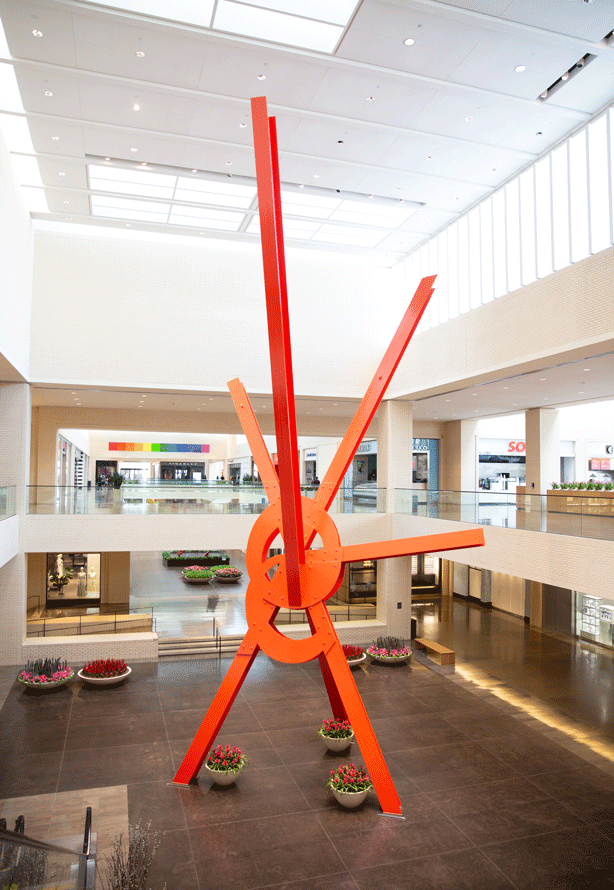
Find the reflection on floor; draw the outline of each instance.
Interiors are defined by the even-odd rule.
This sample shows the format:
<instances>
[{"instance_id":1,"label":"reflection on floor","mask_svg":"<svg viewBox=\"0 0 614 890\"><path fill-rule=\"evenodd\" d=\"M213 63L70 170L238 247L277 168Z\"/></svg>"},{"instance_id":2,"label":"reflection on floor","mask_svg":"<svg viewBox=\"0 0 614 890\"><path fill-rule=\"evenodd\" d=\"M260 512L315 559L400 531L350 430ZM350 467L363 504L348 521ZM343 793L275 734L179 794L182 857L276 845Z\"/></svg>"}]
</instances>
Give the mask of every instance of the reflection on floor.
<instances>
[{"instance_id":1,"label":"reflection on floor","mask_svg":"<svg viewBox=\"0 0 614 890\"><path fill-rule=\"evenodd\" d=\"M405 820L382 818L374 795L355 811L340 811L324 784L331 768L341 762L363 763L358 747L340 755L328 755L315 730L330 711L317 661L299 666L277 664L259 654L217 740L239 745L251 761L234 785L217 789L205 776L187 789L169 784L229 664L229 659L134 665L131 677L121 687L88 689L80 680L47 694L35 695L14 684L0 716L4 730L0 744L0 815L10 799L11 813L20 808L19 797L57 796L50 837L64 834L63 795L78 792L79 805L104 800L106 826L125 819L124 788L130 822L148 821L164 835L149 878L153 890L242 890L276 887L285 890L412 890L534 890L611 886L614 862L614 779L534 729L534 721L521 710L464 680L415 660L410 666L389 667L369 664L354 674L402 801ZM112 792L105 800L101 788Z\"/></svg>"}]
</instances>

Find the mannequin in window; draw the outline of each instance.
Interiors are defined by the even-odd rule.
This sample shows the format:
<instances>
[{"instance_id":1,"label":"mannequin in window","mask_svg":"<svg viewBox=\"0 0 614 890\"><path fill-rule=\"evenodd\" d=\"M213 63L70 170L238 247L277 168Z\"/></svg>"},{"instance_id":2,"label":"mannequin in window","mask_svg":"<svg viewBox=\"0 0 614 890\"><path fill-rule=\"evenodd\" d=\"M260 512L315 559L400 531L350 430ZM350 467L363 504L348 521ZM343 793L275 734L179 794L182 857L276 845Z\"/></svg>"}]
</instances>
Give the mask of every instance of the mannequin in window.
<instances>
[{"instance_id":1,"label":"mannequin in window","mask_svg":"<svg viewBox=\"0 0 614 890\"><path fill-rule=\"evenodd\" d=\"M62 555L61 553L57 554L56 561L56 568L55 570L60 578L64 575L64 565Z\"/></svg>"}]
</instances>

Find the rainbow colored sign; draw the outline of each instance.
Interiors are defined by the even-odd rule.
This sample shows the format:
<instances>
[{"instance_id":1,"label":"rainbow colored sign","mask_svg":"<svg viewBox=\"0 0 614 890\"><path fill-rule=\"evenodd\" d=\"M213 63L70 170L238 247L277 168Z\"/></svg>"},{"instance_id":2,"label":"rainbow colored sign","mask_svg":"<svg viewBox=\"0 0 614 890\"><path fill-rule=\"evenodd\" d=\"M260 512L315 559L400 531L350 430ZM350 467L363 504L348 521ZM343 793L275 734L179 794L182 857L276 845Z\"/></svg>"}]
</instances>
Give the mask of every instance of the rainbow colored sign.
<instances>
[{"instance_id":1,"label":"rainbow colored sign","mask_svg":"<svg viewBox=\"0 0 614 890\"><path fill-rule=\"evenodd\" d=\"M166 443L147 443L125 442L109 442L109 451L144 452L179 453L191 453L208 454L211 447L207 444L188 444Z\"/></svg>"}]
</instances>

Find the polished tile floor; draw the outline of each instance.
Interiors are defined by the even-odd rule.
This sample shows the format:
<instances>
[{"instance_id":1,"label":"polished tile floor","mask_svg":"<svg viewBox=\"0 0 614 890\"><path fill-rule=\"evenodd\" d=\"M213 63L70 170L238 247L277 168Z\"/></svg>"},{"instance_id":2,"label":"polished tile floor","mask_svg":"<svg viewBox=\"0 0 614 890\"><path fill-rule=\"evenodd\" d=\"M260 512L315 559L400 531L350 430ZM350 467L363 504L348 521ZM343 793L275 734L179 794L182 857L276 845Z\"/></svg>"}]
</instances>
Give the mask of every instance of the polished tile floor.
<instances>
[{"instance_id":1,"label":"polished tile floor","mask_svg":"<svg viewBox=\"0 0 614 890\"><path fill-rule=\"evenodd\" d=\"M355 677L403 804L404 821L383 817L373 794L358 811L340 811L324 785L329 770L338 762L362 762L359 750L336 756L327 754L315 730L330 711L317 662L296 666L278 664L259 654L218 739L242 746L250 762L236 783L223 790L203 777L188 789L169 784L229 664L229 659L134 664L132 676L119 688L91 689L77 681L54 692L36 696L14 683L1 710L2 736L0 747L0 809L19 807L19 798L55 796L48 837L65 835L64 811L72 816L76 799L84 808L91 798L99 803L94 828L107 835L115 807L118 828L125 824L125 798L130 822L148 822L163 835L151 876L152 890L231 890L272 887L288 890L476 890L614 887L614 777L601 768L609 763L585 747L570 751L565 734L541 721L519 704L495 693L496 676L489 686L463 674L464 667L437 669L421 655L409 666L389 667L370 664L355 671ZM496 653L483 659L484 675L497 668ZM510 647L522 662L518 637L511 633Z\"/></svg>"}]
</instances>

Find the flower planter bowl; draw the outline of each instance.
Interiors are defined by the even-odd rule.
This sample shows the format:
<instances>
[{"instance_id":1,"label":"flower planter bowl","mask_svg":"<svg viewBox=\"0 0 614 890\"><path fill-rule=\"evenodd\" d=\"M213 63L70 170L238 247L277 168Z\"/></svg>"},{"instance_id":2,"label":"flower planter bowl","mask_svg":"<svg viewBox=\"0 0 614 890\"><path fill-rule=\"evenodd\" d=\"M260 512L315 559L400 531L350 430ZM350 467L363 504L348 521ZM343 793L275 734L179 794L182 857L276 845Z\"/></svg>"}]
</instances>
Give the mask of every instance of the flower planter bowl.
<instances>
[{"instance_id":1,"label":"flower planter bowl","mask_svg":"<svg viewBox=\"0 0 614 890\"><path fill-rule=\"evenodd\" d=\"M326 745L328 751L337 752L345 751L354 740L354 733L350 737L340 738L333 738L322 735L320 736Z\"/></svg>"},{"instance_id":2,"label":"flower planter bowl","mask_svg":"<svg viewBox=\"0 0 614 890\"><path fill-rule=\"evenodd\" d=\"M367 660L367 654L363 653L361 657L357 659L347 659L348 666L352 669L358 666L362 663Z\"/></svg>"},{"instance_id":3,"label":"flower planter bowl","mask_svg":"<svg viewBox=\"0 0 614 890\"><path fill-rule=\"evenodd\" d=\"M368 790L364 790L356 792L341 792L334 788L330 789L338 803L345 808L352 809L361 805L368 795Z\"/></svg>"},{"instance_id":4,"label":"flower planter bowl","mask_svg":"<svg viewBox=\"0 0 614 890\"><path fill-rule=\"evenodd\" d=\"M20 683L29 690L35 690L39 692L47 692L58 688L65 685L74 675L74 671L69 677L60 680L43 683L38 683L30 682L17 678Z\"/></svg>"},{"instance_id":5,"label":"flower planter bowl","mask_svg":"<svg viewBox=\"0 0 614 890\"><path fill-rule=\"evenodd\" d=\"M207 584L211 581L213 576L209 577L187 577L182 573L183 580L189 584Z\"/></svg>"},{"instance_id":6,"label":"flower planter bowl","mask_svg":"<svg viewBox=\"0 0 614 890\"><path fill-rule=\"evenodd\" d=\"M215 580L220 583L227 584L231 584L238 583L241 579L242 576L232 577L221 577L216 575Z\"/></svg>"},{"instance_id":7,"label":"flower planter bowl","mask_svg":"<svg viewBox=\"0 0 614 890\"><path fill-rule=\"evenodd\" d=\"M412 654L410 653L404 656L391 656L371 655L367 653L374 662L387 665L404 664L408 663L411 660Z\"/></svg>"},{"instance_id":8,"label":"flower planter bowl","mask_svg":"<svg viewBox=\"0 0 614 890\"><path fill-rule=\"evenodd\" d=\"M78 677L88 683L99 686L108 686L118 684L127 678L131 674L131 669L129 666L126 671L122 674L109 677L94 677L85 675L82 670L78 670Z\"/></svg>"},{"instance_id":9,"label":"flower planter bowl","mask_svg":"<svg viewBox=\"0 0 614 890\"><path fill-rule=\"evenodd\" d=\"M240 770L236 772L230 770L228 771L212 770L207 764L203 764L207 773L214 783L223 786L227 786L234 783L240 774Z\"/></svg>"}]
</instances>

